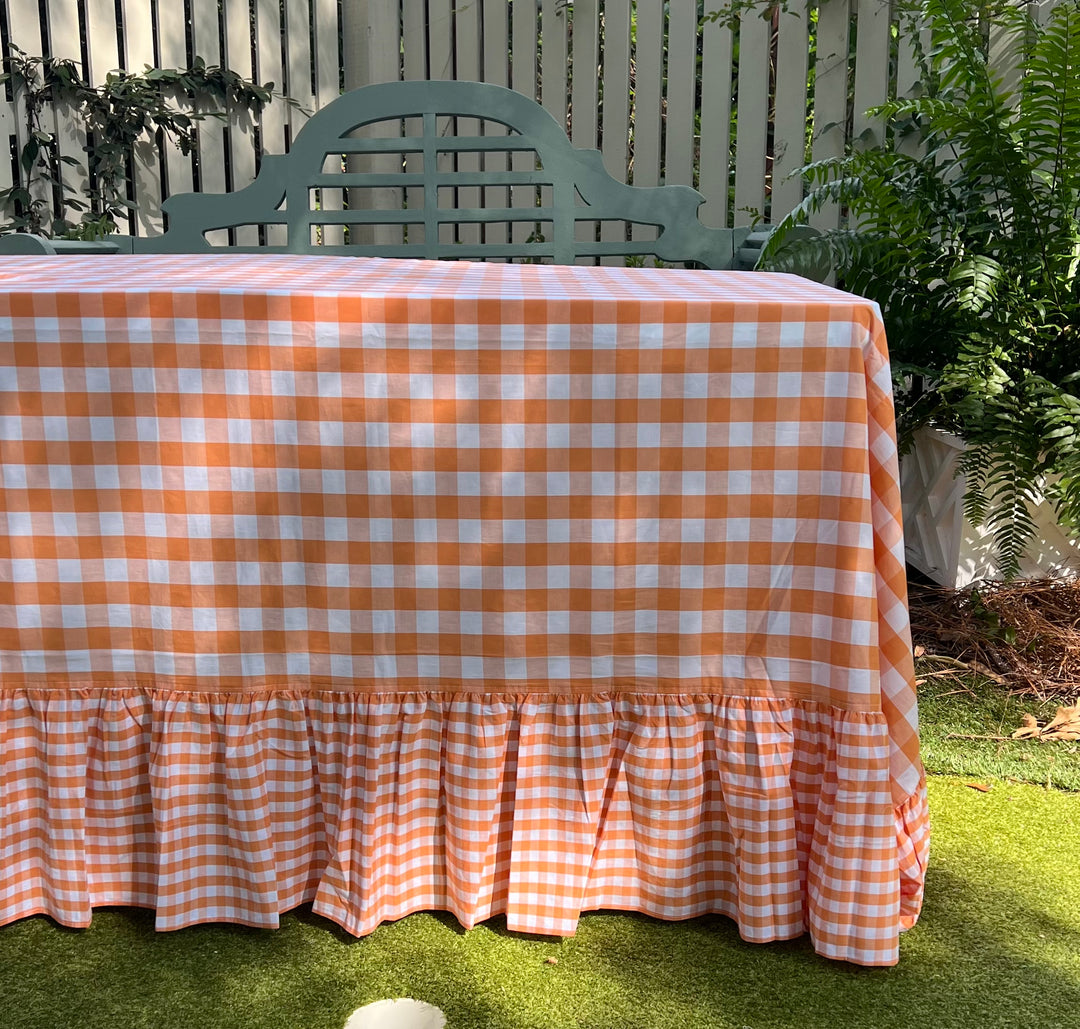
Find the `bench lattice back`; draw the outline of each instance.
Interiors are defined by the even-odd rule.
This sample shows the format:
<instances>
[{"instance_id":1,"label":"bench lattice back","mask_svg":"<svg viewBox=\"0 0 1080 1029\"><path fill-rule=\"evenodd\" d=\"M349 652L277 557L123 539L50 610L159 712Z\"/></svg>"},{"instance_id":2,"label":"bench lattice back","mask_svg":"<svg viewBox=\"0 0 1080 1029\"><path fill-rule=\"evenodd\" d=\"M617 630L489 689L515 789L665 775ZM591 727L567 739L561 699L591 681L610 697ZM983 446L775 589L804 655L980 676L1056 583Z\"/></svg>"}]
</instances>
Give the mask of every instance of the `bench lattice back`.
<instances>
[{"instance_id":1,"label":"bench lattice back","mask_svg":"<svg viewBox=\"0 0 1080 1029\"><path fill-rule=\"evenodd\" d=\"M343 95L313 116L298 134L288 155L264 157L256 181L231 195L180 194L164 202L169 228L163 236L133 241L136 252L190 253L226 246L237 251L347 254L399 257L529 259L566 264L608 256L654 255L664 261L690 261L712 268L732 267L736 246L750 231L709 229L696 218L702 195L687 186L632 187L608 175L598 151L573 148L562 128L542 107L523 95L496 85L461 81L411 81L372 85ZM240 230L230 242L206 240L216 230ZM641 238L626 226L654 226L653 239ZM451 201L467 194L486 203L467 207ZM465 124L484 127L484 134L452 132ZM346 201L333 210L329 200L340 197ZM615 223L615 231L599 231L603 223ZM349 226L347 245L338 226ZM373 194L380 203L365 202Z\"/></svg>"}]
</instances>

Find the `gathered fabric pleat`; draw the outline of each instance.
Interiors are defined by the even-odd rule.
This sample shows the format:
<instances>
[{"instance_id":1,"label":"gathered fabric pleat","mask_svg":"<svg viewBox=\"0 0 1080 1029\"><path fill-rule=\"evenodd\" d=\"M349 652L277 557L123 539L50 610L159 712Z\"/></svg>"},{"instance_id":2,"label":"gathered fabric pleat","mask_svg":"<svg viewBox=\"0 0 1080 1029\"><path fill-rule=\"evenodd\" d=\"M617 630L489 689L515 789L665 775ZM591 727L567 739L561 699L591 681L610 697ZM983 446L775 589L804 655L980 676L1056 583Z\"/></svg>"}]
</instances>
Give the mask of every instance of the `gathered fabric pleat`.
<instances>
[{"instance_id":1,"label":"gathered fabric pleat","mask_svg":"<svg viewBox=\"0 0 1080 1029\"><path fill-rule=\"evenodd\" d=\"M571 698L544 694L340 693L279 690L244 694L86 688L78 691L0 690L0 924L41 912L68 926L87 926L94 906L127 904L153 908L162 931L215 920L273 928L281 913L305 902L355 936L416 910L447 909L466 927L502 913L511 931L572 935L582 911L617 908L675 920L718 912L735 920L744 939L761 943L809 933L819 954L867 965L895 964L899 931L914 923L921 903L928 842L925 783L898 808L890 782L888 726L884 717L786 699L610 693Z\"/></svg>"}]
</instances>

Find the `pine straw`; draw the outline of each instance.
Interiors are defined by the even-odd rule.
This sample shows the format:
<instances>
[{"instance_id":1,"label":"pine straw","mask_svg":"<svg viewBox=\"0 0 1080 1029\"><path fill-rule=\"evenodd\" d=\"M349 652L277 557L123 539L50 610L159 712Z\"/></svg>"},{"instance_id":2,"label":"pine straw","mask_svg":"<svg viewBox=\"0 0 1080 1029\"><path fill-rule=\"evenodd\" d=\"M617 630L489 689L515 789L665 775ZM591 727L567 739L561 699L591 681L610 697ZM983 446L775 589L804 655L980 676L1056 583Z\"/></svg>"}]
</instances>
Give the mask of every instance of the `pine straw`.
<instances>
[{"instance_id":1,"label":"pine straw","mask_svg":"<svg viewBox=\"0 0 1080 1029\"><path fill-rule=\"evenodd\" d=\"M994 680L1016 694L1034 695L1044 699L1071 697L1080 694L1080 580L1047 580L981 584L973 589L952 590L911 584L910 601L913 642L926 651L922 659L941 674L967 669Z\"/></svg>"}]
</instances>

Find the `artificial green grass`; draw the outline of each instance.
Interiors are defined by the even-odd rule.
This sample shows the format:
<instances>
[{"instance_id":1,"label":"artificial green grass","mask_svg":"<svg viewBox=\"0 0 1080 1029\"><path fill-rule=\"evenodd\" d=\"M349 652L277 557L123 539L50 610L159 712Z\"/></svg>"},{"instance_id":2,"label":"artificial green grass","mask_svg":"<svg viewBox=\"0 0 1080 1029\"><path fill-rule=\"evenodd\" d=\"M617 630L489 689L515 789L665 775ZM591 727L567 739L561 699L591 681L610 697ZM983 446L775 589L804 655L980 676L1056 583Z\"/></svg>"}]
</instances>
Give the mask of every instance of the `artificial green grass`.
<instances>
[{"instance_id":1,"label":"artificial green grass","mask_svg":"<svg viewBox=\"0 0 1080 1029\"><path fill-rule=\"evenodd\" d=\"M340 1029L350 1011L375 999L411 995L445 1010L449 1029L697 1029L879 1029L1060 1028L1080 1013L1080 878L1075 874L1080 842L1080 795L999 781L985 794L968 788L963 779L932 777L929 784L933 831L925 910L919 924L902 938L900 965L892 969L863 969L818 958L805 940L762 946L742 943L730 921L719 917L667 924L636 915L584 915L576 937L559 942L508 934L498 919L465 933L449 915L415 914L357 941L304 909L285 917L278 932L227 926L204 926L155 935L149 913L100 909L89 930L64 930L40 916L0 928L0 1026L16 1029Z\"/></svg>"},{"instance_id":2,"label":"artificial green grass","mask_svg":"<svg viewBox=\"0 0 1080 1029\"><path fill-rule=\"evenodd\" d=\"M979 779L1001 778L1080 792L1080 743L1055 741L982 739L972 737L1009 737L1021 724L1022 716L1028 712L1044 723L1054 715L1059 702L1041 702L1035 698L1011 696L1002 688L974 677L925 679L919 690L920 737L923 762L930 773L954 774Z\"/></svg>"}]
</instances>

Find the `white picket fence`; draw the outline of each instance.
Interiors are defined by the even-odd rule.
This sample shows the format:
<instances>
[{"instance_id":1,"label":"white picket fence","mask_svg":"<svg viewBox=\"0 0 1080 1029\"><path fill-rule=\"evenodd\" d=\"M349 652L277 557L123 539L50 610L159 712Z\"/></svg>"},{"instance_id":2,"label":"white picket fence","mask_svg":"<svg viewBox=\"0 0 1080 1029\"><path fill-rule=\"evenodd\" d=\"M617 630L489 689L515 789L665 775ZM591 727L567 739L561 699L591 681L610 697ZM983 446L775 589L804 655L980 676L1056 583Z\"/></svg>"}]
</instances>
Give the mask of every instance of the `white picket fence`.
<instances>
[{"instance_id":1,"label":"white picket fence","mask_svg":"<svg viewBox=\"0 0 1080 1029\"><path fill-rule=\"evenodd\" d=\"M188 66L195 55L263 82L271 81L312 112L349 87L393 79L456 78L496 82L535 97L570 131L575 146L600 148L610 174L635 184L682 183L695 185L705 197L702 221L720 227L785 213L801 199L801 184L787 175L805 161L808 123L813 159L842 152L846 132L875 131L862 112L911 85L916 74L907 46L890 49L891 12L887 0L826 0L769 20L747 15L735 31L702 18L697 0L230 0L2 0L2 47L81 60L88 80L100 83L110 70ZM255 132L246 116L201 123L197 159L145 145L137 153L132 198L138 205L133 231L151 235L161 231L160 202L172 192L240 189L255 173L258 145L265 154L285 152L306 115L277 101L263 112ZM0 100L0 136L16 155L26 127L10 96ZM65 111L51 113L61 151L82 159L83 137ZM0 159L0 187L11 184L12 163ZM811 53L809 12L817 14L817 46ZM814 105L808 105L807 78L814 72ZM723 5L724 0L705 0L706 11ZM71 184L79 188L78 173L70 169Z\"/></svg>"}]
</instances>

